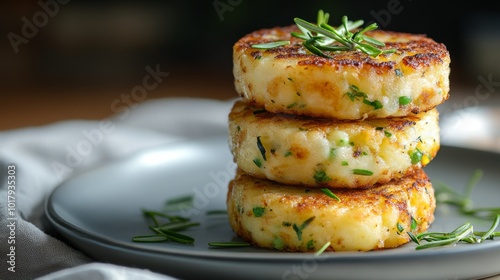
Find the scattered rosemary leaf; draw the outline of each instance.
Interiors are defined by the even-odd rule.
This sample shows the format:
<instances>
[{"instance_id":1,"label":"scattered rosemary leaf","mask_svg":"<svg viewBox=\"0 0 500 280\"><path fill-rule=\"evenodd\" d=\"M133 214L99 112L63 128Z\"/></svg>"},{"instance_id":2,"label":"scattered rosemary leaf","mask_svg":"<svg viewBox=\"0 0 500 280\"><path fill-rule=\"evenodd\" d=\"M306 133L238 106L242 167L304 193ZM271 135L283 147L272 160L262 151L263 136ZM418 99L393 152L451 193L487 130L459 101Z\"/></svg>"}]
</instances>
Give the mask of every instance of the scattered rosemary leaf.
<instances>
[{"instance_id":1,"label":"scattered rosemary leaf","mask_svg":"<svg viewBox=\"0 0 500 280\"><path fill-rule=\"evenodd\" d=\"M230 241L228 242L210 242L209 241L208 246L212 247L223 248L228 248L243 247L247 247L251 245L251 244L247 242L234 241Z\"/></svg>"},{"instance_id":2,"label":"scattered rosemary leaf","mask_svg":"<svg viewBox=\"0 0 500 280\"><path fill-rule=\"evenodd\" d=\"M148 243L152 243L163 242L168 240L168 237L167 237L163 235L144 235L140 236L134 236L132 239L132 241L137 242Z\"/></svg>"},{"instance_id":3,"label":"scattered rosemary leaf","mask_svg":"<svg viewBox=\"0 0 500 280\"><path fill-rule=\"evenodd\" d=\"M227 210L208 210L210 211L206 211L206 215L227 215Z\"/></svg>"}]
</instances>

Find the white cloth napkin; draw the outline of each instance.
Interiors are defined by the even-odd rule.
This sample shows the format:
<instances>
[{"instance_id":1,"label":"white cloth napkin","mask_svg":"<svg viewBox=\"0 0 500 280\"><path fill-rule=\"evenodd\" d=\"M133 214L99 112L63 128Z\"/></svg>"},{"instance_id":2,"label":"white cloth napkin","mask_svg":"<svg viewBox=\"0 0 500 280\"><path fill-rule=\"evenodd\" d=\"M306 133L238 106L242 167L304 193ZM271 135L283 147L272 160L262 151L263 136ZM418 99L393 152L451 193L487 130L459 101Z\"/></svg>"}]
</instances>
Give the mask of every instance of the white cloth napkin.
<instances>
[{"instance_id":1,"label":"white cloth napkin","mask_svg":"<svg viewBox=\"0 0 500 280\"><path fill-rule=\"evenodd\" d=\"M44 204L47 197L58 184L69 177L76 171L120 157L144 148L189 138L205 137L226 132L227 117L234 100L223 101L197 98L166 98L147 101L127 108L108 119L96 121L82 120L65 121L44 126L24 128L0 132L0 222L0 242L2 266L0 273L0 279L38 279L42 280L91 279L174 279L168 276L154 273L146 270L99 263L54 237L57 236L44 215Z\"/></svg>"}]
</instances>

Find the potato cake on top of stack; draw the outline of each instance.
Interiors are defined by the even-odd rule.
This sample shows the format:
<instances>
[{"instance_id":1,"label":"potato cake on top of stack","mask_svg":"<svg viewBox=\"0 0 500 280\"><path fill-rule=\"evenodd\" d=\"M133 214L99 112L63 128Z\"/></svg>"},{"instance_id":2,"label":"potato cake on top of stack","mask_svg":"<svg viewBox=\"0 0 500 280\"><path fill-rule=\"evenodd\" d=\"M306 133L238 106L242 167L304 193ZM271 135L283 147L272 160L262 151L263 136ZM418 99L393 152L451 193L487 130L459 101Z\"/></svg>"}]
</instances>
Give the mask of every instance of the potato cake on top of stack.
<instances>
[{"instance_id":1,"label":"potato cake on top of stack","mask_svg":"<svg viewBox=\"0 0 500 280\"><path fill-rule=\"evenodd\" d=\"M230 225L236 234L258 247L272 248L283 251L315 251L327 244L326 251L366 251L398 247L411 241L407 232L416 234L426 231L434 220L435 200L432 184L423 169L437 154L440 147L439 114L436 107L449 98L450 55L445 46L424 35L376 30L375 23L361 29L362 21L352 22L343 17L341 26L333 27L328 24L329 14L319 11L316 24L295 18L296 25L259 30L246 35L235 43L233 49L233 69L236 92L243 98L236 101L229 115L229 140L231 152L238 167L235 178L229 183L227 202Z\"/></svg>"}]
</instances>

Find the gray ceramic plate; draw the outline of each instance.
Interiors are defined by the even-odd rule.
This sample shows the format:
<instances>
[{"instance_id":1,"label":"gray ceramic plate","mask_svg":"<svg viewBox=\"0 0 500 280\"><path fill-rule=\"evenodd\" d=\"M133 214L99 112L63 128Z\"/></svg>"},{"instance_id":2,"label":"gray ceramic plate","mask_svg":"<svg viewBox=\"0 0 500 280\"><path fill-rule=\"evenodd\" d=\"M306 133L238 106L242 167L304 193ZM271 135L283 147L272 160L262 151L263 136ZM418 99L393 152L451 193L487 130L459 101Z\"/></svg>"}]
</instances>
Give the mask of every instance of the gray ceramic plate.
<instances>
[{"instance_id":1,"label":"gray ceramic plate","mask_svg":"<svg viewBox=\"0 0 500 280\"><path fill-rule=\"evenodd\" d=\"M362 253L358 252L324 253L318 257L304 253L285 253L249 247L245 248L219 249L209 248L208 242L237 240L228 224L226 216L206 215L206 211L225 209L226 184L233 175L235 166L230 155L226 135L217 137L187 142L179 142L143 151L135 155L78 174L60 185L47 200L46 209L49 220L64 237L77 248L100 261L153 270L178 278L189 279L205 276L215 279L439 279L473 279L500 273L500 240L488 241L481 244L468 244L416 251L413 243L395 249ZM499 206L500 191L499 154L443 146L438 155L425 169L434 182L445 182L461 192L472 173L478 168L484 169L484 176L472 193L476 206ZM151 233L147 227L149 223L141 213L142 208L157 210L162 208L166 200L186 195L194 195L194 208L183 213L202 225L183 232L196 238L194 246L174 243L135 243L131 241L132 236ZM459 215L453 207L442 205L436 210L436 219L430 231L450 231L467 221L473 222L476 230L486 230L493 222L473 219Z\"/></svg>"}]
</instances>

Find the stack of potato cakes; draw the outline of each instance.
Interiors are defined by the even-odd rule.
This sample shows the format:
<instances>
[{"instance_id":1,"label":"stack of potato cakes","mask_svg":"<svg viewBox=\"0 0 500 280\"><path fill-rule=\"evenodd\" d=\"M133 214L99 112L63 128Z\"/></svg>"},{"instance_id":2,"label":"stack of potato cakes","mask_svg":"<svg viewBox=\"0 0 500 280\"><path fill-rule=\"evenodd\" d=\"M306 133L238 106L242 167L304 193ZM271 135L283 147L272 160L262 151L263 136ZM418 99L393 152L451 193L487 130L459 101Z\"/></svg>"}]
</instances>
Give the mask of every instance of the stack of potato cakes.
<instances>
[{"instance_id":1,"label":"stack of potato cakes","mask_svg":"<svg viewBox=\"0 0 500 280\"><path fill-rule=\"evenodd\" d=\"M229 115L230 148L238 167L234 178L229 184L227 203L230 225L236 234L256 246L284 251L315 251L328 243L327 251L366 251L397 247L410 242L408 232L416 234L426 231L434 220L435 200L433 187L423 168L435 157L440 147L439 115L436 107L449 98L450 55L445 46L423 35L376 30L366 33L396 51L374 57L357 50L353 50L329 53L330 57L322 57L307 51L300 40L290 35L298 26L290 26L259 30L243 37L235 43L233 50L233 67L236 91L242 98L236 101ZM255 49L253 45L276 41L290 41L287 45L266 49Z\"/></svg>"}]
</instances>

